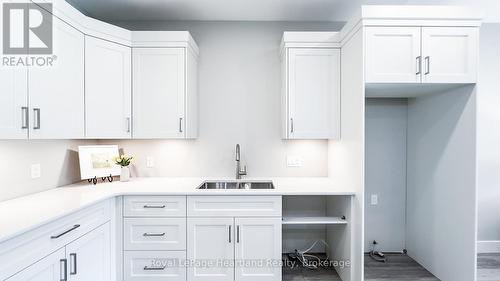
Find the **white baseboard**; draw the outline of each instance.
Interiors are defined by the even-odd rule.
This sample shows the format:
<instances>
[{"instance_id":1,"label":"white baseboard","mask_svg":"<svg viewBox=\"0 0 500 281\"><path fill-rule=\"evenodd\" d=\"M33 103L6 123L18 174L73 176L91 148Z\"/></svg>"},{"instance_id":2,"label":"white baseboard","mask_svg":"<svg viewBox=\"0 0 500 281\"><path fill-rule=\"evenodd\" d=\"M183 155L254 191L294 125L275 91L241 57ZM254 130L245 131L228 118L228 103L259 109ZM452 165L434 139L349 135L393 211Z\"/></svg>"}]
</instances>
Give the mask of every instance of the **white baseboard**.
<instances>
[{"instance_id":1,"label":"white baseboard","mask_svg":"<svg viewBox=\"0 0 500 281\"><path fill-rule=\"evenodd\" d=\"M482 253L500 253L500 240L486 240L484 241L477 241L477 251L479 254Z\"/></svg>"}]
</instances>

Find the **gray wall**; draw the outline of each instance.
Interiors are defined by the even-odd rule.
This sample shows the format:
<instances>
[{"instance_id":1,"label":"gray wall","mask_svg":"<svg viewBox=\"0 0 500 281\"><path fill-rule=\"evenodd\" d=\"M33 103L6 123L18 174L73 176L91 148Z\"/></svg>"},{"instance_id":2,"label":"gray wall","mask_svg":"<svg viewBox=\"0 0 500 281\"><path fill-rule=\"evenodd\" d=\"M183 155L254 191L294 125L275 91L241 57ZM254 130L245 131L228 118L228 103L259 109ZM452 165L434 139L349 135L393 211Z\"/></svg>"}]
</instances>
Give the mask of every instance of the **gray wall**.
<instances>
[{"instance_id":1,"label":"gray wall","mask_svg":"<svg viewBox=\"0 0 500 281\"><path fill-rule=\"evenodd\" d=\"M376 249L384 251L402 251L405 247L405 225L406 203L406 165L407 99L383 99L367 99L365 111L365 219L365 252L372 250L372 241L376 240L379 244ZM371 194L378 194L378 205L371 205Z\"/></svg>"},{"instance_id":2,"label":"gray wall","mask_svg":"<svg viewBox=\"0 0 500 281\"><path fill-rule=\"evenodd\" d=\"M135 141L107 141L101 143L117 143L128 153L137 157L131 174L138 176L234 176L234 149L236 142L242 145L242 159L248 166L248 176L327 176L328 157L327 153L328 149L327 141L283 141L280 137L280 66L279 47L283 31L304 29L309 30L338 29L340 25L332 23L233 22L134 22L118 24L133 29L164 30L189 30L200 47L199 73L200 139L189 141L155 140ZM304 157L303 168L287 168L286 163L287 155ZM156 168L147 168L145 164L147 155L155 158Z\"/></svg>"},{"instance_id":3,"label":"gray wall","mask_svg":"<svg viewBox=\"0 0 500 281\"><path fill-rule=\"evenodd\" d=\"M457 88L446 92L408 100L407 171L407 220L406 243L409 255L441 280L466 281L475 280L476 218L476 105L476 92L475 85Z\"/></svg>"},{"instance_id":4,"label":"gray wall","mask_svg":"<svg viewBox=\"0 0 500 281\"><path fill-rule=\"evenodd\" d=\"M37 192L72 183L80 179L77 149L79 145L92 143L92 141L78 141L64 140L50 141L0 141L0 201L1 201ZM41 177L37 179L31 179L31 164L41 164Z\"/></svg>"},{"instance_id":5,"label":"gray wall","mask_svg":"<svg viewBox=\"0 0 500 281\"><path fill-rule=\"evenodd\" d=\"M101 141L100 143L117 143L136 158L132 173L136 176L234 176L234 145L239 142L242 146L242 159L248 166L249 176L327 176L327 157L328 146L326 141L284 141L280 139L280 75L279 44L284 30L338 30L343 25L338 23L242 22L135 22L118 24L134 29L179 30L190 30L199 45L201 54L199 63L200 109L200 139L187 141L155 140ZM0 141L0 201L68 184L79 180L78 158L75 151L79 144L95 143L91 141L60 141ZM286 155L302 156L305 165L301 168L287 168ZM41 179L30 179L30 164L41 163L42 175ZM145 168L146 155L155 158L155 168Z\"/></svg>"}]
</instances>

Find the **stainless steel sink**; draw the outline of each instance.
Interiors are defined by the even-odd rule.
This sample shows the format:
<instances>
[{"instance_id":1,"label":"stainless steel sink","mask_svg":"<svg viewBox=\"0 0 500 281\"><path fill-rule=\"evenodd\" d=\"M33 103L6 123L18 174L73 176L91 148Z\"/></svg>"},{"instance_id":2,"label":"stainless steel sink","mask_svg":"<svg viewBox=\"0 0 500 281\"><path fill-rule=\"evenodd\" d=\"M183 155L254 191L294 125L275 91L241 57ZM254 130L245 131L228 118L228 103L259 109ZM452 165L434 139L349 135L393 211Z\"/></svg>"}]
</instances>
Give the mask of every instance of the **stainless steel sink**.
<instances>
[{"instance_id":1,"label":"stainless steel sink","mask_svg":"<svg viewBox=\"0 0 500 281\"><path fill-rule=\"evenodd\" d=\"M274 189L274 184L270 181L206 181L196 189L249 189L247 190L256 189Z\"/></svg>"}]
</instances>

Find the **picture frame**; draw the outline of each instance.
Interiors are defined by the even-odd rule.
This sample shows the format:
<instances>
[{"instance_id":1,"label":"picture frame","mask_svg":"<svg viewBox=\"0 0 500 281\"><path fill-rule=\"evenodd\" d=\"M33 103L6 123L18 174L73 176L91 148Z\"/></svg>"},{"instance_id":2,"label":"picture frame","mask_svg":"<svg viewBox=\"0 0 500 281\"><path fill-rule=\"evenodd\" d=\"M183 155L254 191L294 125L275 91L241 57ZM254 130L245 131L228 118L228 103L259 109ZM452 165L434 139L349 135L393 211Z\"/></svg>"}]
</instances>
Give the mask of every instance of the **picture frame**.
<instances>
[{"instance_id":1,"label":"picture frame","mask_svg":"<svg viewBox=\"0 0 500 281\"><path fill-rule=\"evenodd\" d=\"M92 145L88 146L79 146L78 148L80 169L81 180L85 180L102 177L119 176L121 171L120 166L115 163L114 158L115 157L119 156L119 150L117 145Z\"/></svg>"}]
</instances>

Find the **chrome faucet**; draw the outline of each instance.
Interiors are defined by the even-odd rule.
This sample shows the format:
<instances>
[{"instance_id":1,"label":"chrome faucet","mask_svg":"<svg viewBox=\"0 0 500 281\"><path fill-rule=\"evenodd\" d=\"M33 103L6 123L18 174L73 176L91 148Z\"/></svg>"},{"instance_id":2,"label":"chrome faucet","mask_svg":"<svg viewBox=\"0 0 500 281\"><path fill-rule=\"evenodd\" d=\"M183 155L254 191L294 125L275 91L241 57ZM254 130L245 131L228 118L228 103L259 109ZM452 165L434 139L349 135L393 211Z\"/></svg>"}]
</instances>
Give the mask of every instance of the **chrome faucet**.
<instances>
[{"instance_id":1,"label":"chrome faucet","mask_svg":"<svg viewBox=\"0 0 500 281\"><path fill-rule=\"evenodd\" d=\"M240 146L238 143L236 146L236 158L235 156L236 164L236 179L241 179L241 176L247 175L247 171L246 164L241 170L240 159Z\"/></svg>"}]
</instances>

